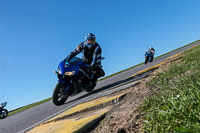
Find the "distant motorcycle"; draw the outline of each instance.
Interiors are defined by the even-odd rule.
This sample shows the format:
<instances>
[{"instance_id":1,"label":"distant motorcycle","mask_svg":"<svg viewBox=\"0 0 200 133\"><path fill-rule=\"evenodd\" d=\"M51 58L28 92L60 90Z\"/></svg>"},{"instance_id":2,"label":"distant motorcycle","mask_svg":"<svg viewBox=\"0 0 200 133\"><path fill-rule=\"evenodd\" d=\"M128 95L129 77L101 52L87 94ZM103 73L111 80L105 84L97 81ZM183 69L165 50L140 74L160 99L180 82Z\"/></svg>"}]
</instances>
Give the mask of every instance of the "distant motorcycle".
<instances>
[{"instance_id":1,"label":"distant motorcycle","mask_svg":"<svg viewBox=\"0 0 200 133\"><path fill-rule=\"evenodd\" d=\"M58 82L54 89L52 97L52 100L55 105L59 106L65 103L65 102L68 98L68 96L73 96L79 93L84 90L87 92L88 92L92 91L95 87L97 83L97 81L94 81L92 80L95 73L96 73L93 69L94 66L92 67L89 66L79 58L77 57L75 57L70 60L69 64L65 64L67 63L65 61L61 61L58 67L58 71L55 71L55 74L56 72L58 78ZM97 62L105 58L103 57L99 57L101 58L97 59Z\"/></svg>"},{"instance_id":2,"label":"distant motorcycle","mask_svg":"<svg viewBox=\"0 0 200 133\"><path fill-rule=\"evenodd\" d=\"M8 110L3 108L7 105L7 102L3 102L5 103L1 103L0 106L0 119L3 119L7 117L8 115Z\"/></svg>"},{"instance_id":3,"label":"distant motorcycle","mask_svg":"<svg viewBox=\"0 0 200 133\"><path fill-rule=\"evenodd\" d=\"M145 64L149 63L147 62L152 62L153 60L153 53L150 51L148 51L145 55Z\"/></svg>"}]
</instances>

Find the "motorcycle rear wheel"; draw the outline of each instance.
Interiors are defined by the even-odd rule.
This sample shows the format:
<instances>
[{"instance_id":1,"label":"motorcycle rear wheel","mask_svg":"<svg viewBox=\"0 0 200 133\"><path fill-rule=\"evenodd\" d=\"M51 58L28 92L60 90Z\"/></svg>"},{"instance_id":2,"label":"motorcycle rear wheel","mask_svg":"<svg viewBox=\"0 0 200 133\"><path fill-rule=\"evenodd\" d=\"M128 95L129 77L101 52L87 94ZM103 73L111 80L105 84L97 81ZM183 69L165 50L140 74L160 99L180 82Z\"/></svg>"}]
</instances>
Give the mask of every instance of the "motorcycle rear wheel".
<instances>
[{"instance_id":1,"label":"motorcycle rear wheel","mask_svg":"<svg viewBox=\"0 0 200 133\"><path fill-rule=\"evenodd\" d=\"M92 83L90 87L86 89L86 92L89 92L94 91L92 90L96 87L97 81L92 81Z\"/></svg>"},{"instance_id":2,"label":"motorcycle rear wheel","mask_svg":"<svg viewBox=\"0 0 200 133\"><path fill-rule=\"evenodd\" d=\"M8 110L7 109L3 109L0 113L0 119L3 119L7 117L8 115Z\"/></svg>"},{"instance_id":3,"label":"motorcycle rear wheel","mask_svg":"<svg viewBox=\"0 0 200 133\"><path fill-rule=\"evenodd\" d=\"M63 105L68 98L68 95L63 93L65 92L64 91L66 86L65 85L61 83L57 83L57 84L54 89L53 93L52 98L53 103L58 106Z\"/></svg>"}]
</instances>

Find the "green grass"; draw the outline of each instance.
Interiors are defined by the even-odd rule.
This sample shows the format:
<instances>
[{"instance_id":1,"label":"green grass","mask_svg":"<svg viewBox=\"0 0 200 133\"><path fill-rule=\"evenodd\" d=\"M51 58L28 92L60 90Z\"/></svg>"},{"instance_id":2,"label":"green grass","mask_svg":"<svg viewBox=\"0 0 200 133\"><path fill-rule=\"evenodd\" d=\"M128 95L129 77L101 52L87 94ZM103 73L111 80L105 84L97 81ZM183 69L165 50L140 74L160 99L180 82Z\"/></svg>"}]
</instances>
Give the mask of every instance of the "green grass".
<instances>
[{"instance_id":1,"label":"green grass","mask_svg":"<svg viewBox=\"0 0 200 133\"><path fill-rule=\"evenodd\" d=\"M144 119L144 129L143 127L144 132L195 132L200 131L200 46L191 49L183 53L185 55L178 61L174 62L170 65L168 70L164 70L156 75L151 81L147 83L147 86L153 90L154 92L149 98L144 101L140 108L142 114L144 114L143 121Z\"/></svg>"},{"instance_id":2,"label":"green grass","mask_svg":"<svg viewBox=\"0 0 200 133\"><path fill-rule=\"evenodd\" d=\"M11 112L10 111L8 115L10 116L23 111L27 109L31 108L38 105L51 100L51 98L47 98L47 99L34 103L20 108L15 110Z\"/></svg>"},{"instance_id":3,"label":"green grass","mask_svg":"<svg viewBox=\"0 0 200 133\"><path fill-rule=\"evenodd\" d=\"M39 102L28 105L15 110L9 113L9 116L20 112L35 106L41 104L50 100L52 99L50 98L43 100ZM136 67L142 64L143 64L143 62L139 64L126 69L110 75L102 78L97 81L99 82L100 81L108 78L118 74L131 69ZM180 48L177 49L167 53L155 58L155 59L165 55L172 52L177 50L180 49ZM193 44L191 43L182 47L181 48L188 46L188 45ZM194 43L198 41L200 40L198 40L194 42L193 43Z\"/></svg>"},{"instance_id":4,"label":"green grass","mask_svg":"<svg viewBox=\"0 0 200 133\"><path fill-rule=\"evenodd\" d=\"M124 70L122 70L113 74L110 75L102 78L98 80L98 82L108 78L116 75L131 69L136 67L144 63L140 63L140 64L133 66Z\"/></svg>"},{"instance_id":5,"label":"green grass","mask_svg":"<svg viewBox=\"0 0 200 133\"><path fill-rule=\"evenodd\" d=\"M108 78L116 75L131 69L141 65L145 62L143 62L139 64L128 68L124 70L122 70L118 72L112 74L102 78L98 80L98 82ZM159 56L154 59L154 60L161 57L173 52L185 47L197 42L200 41L200 40L196 40L198 41L195 41L182 47L181 47L169 52Z\"/></svg>"},{"instance_id":6,"label":"green grass","mask_svg":"<svg viewBox=\"0 0 200 133\"><path fill-rule=\"evenodd\" d=\"M198 41L195 41L191 43L181 47L169 52L159 56L154 59L156 59L166 55L173 52L185 47L197 42L200 41L200 40L196 40Z\"/></svg>"}]
</instances>

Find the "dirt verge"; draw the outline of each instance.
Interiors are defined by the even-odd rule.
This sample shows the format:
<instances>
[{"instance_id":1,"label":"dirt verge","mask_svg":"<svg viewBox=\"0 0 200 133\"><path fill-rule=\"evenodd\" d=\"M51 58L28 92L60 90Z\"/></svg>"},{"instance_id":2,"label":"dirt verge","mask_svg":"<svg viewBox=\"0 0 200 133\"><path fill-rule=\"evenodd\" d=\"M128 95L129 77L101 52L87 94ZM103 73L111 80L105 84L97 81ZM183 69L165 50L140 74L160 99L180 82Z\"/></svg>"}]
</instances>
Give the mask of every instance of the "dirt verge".
<instances>
[{"instance_id":1,"label":"dirt verge","mask_svg":"<svg viewBox=\"0 0 200 133\"><path fill-rule=\"evenodd\" d=\"M140 80L138 84L136 86L128 88L117 93L126 93L126 96L119 102L114 104L112 109L107 113L106 114L104 119L99 122L99 124L92 128L94 129L87 132L96 133L134 133L136 132L141 133L143 128L143 121L141 118L140 112L138 108L145 98L149 97L153 92L150 88L146 87L146 83L152 79L156 73L160 72L168 68L168 64L174 61L181 59L181 55L176 56L167 60L155 71L145 78Z\"/></svg>"}]
</instances>

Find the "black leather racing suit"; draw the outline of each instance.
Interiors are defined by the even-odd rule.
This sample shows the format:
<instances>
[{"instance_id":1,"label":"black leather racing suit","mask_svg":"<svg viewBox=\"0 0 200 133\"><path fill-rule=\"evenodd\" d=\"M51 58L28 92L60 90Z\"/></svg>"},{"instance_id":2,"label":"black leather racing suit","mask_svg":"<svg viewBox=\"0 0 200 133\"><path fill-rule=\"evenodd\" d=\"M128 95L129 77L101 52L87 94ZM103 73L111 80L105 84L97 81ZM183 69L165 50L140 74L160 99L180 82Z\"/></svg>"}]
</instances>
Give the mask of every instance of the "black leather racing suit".
<instances>
[{"instance_id":1,"label":"black leather racing suit","mask_svg":"<svg viewBox=\"0 0 200 133\"><path fill-rule=\"evenodd\" d=\"M84 42L86 41L82 42L77 46L75 50L70 53L65 59L66 62L68 62L74 57L81 52L82 52L83 56L83 61L87 63L89 65L94 66L96 66L92 69L97 72L96 73L93 78L93 80L97 80L100 77L104 76L105 74L104 70L101 67L101 62L97 62L97 58L101 57L101 55L102 51L100 46L96 41L95 43L90 50L89 47L88 49L86 42Z\"/></svg>"}]
</instances>

